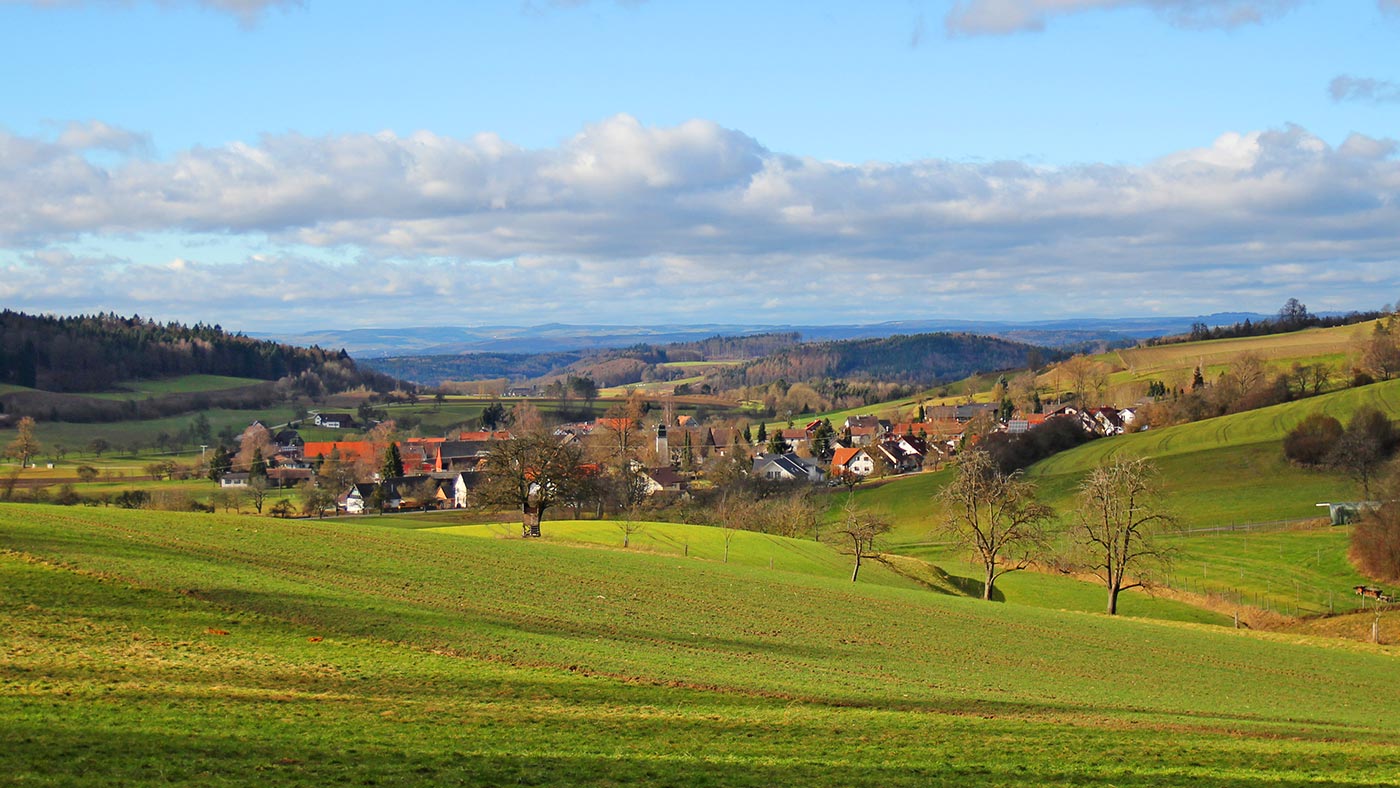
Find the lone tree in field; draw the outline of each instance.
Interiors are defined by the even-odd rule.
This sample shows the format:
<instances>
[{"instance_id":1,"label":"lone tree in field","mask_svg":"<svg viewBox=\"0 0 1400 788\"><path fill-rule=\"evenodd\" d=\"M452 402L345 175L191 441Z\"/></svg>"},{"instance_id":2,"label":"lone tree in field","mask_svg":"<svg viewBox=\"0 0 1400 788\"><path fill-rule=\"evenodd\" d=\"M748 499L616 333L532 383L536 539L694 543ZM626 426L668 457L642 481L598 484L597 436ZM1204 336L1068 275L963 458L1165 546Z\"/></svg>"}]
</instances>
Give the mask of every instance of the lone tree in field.
<instances>
[{"instance_id":1,"label":"lone tree in field","mask_svg":"<svg viewBox=\"0 0 1400 788\"><path fill-rule=\"evenodd\" d=\"M1160 533L1175 523L1173 516L1161 507L1155 468L1142 458L1114 458L1108 464L1095 467L1079 486L1077 520L1070 533L1086 567L1104 582L1108 592L1107 613L1115 616L1120 592L1124 589L1151 586L1156 572L1166 569L1170 560L1170 548L1160 543Z\"/></svg>"},{"instance_id":2,"label":"lone tree in field","mask_svg":"<svg viewBox=\"0 0 1400 788\"><path fill-rule=\"evenodd\" d=\"M512 440L494 443L486 463L486 481L478 492L480 502L489 506L518 508L522 515L522 537L540 537L540 524L547 508L569 500L582 463L582 449L575 443L564 443L547 429L538 429L527 432Z\"/></svg>"},{"instance_id":3,"label":"lone tree in field","mask_svg":"<svg viewBox=\"0 0 1400 788\"><path fill-rule=\"evenodd\" d=\"M1329 465L1348 474L1362 486L1363 494L1368 500L1371 496L1371 482L1395 450L1400 438L1393 424L1385 414L1372 407L1366 406L1357 409L1343 434L1333 447L1327 458Z\"/></svg>"},{"instance_id":4,"label":"lone tree in field","mask_svg":"<svg viewBox=\"0 0 1400 788\"><path fill-rule=\"evenodd\" d=\"M34 435L35 422L32 417L26 416L19 420L17 427L17 436L7 447L8 453L19 460L21 468L27 468L32 457L39 453L41 447Z\"/></svg>"},{"instance_id":5,"label":"lone tree in field","mask_svg":"<svg viewBox=\"0 0 1400 788\"><path fill-rule=\"evenodd\" d=\"M961 456L955 478L938 494L945 511L941 529L960 545L971 550L984 567L984 600L993 600L995 582L1002 574L1026 568L1043 553L1045 541L1043 526L1053 511L1035 499L1034 485L1021 478L1019 473L1004 474L985 451L971 450Z\"/></svg>"},{"instance_id":6,"label":"lone tree in field","mask_svg":"<svg viewBox=\"0 0 1400 788\"><path fill-rule=\"evenodd\" d=\"M853 556L854 564L850 582L856 582L864 559L881 560L878 543L881 537L890 531L892 526L889 522L869 512L861 511L855 504L853 496L848 495L842 510L842 519L826 533L827 539L836 544L839 550L845 554Z\"/></svg>"}]
</instances>

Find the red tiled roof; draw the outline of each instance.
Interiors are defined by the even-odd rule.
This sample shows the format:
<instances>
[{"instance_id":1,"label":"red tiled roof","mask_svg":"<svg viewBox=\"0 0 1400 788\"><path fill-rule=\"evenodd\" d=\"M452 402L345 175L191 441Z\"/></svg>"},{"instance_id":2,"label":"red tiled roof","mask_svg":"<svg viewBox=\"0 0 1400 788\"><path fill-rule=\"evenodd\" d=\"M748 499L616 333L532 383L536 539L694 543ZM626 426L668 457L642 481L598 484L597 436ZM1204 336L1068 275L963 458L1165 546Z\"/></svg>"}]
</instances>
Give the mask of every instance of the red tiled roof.
<instances>
[{"instance_id":1,"label":"red tiled roof","mask_svg":"<svg viewBox=\"0 0 1400 788\"><path fill-rule=\"evenodd\" d=\"M318 457L329 458L334 451L338 451L341 460L347 462L354 461L367 456L372 452L372 445L367 441L318 441L314 442L308 441L303 448L303 456L309 459L313 459Z\"/></svg>"},{"instance_id":2,"label":"red tiled roof","mask_svg":"<svg viewBox=\"0 0 1400 788\"><path fill-rule=\"evenodd\" d=\"M458 440L465 441L508 440L512 438L511 432L504 430L492 431L473 431L460 433Z\"/></svg>"},{"instance_id":3,"label":"red tiled roof","mask_svg":"<svg viewBox=\"0 0 1400 788\"><path fill-rule=\"evenodd\" d=\"M846 466L856 455L860 453L861 449L857 448L836 448L833 454L832 461L832 466Z\"/></svg>"}]
</instances>

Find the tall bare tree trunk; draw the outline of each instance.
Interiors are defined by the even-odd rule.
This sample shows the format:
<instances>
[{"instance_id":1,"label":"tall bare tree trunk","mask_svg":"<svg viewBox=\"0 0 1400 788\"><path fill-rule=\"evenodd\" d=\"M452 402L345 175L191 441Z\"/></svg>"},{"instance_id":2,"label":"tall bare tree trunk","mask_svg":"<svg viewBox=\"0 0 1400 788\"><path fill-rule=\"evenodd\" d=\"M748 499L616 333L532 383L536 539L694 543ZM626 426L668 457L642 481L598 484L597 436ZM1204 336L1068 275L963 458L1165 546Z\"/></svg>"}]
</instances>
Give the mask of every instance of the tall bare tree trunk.
<instances>
[{"instance_id":1,"label":"tall bare tree trunk","mask_svg":"<svg viewBox=\"0 0 1400 788\"><path fill-rule=\"evenodd\" d=\"M856 583L861 564L861 560L858 553L855 558L855 561L851 578L851 582Z\"/></svg>"},{"instance_id":2,"label":"tall bare tree trunk","mask_svg":"<svg viewBox=\"0 0 1400 788\"><path fill-rule=\"evenodd\" d=\"M988 601L993 600L993 596L995 579L995 567L988 567L987 569L984 587L983 600Z\"/></svg>"},{"instance_id":3,"label":"tall bare tree trunk","mask_svg":"<svg viewBox=\"0 0 1400 788\"><path fill-rule=\"evenodd\" d=\"M522 538L529 538L541 536L540 524L542 517L542 510L528 506L522 507Z\"/></svg>"},{"instance_id":4,"label":"tall bare tree trunk","mask_svg":"<svg viewBox=\"0 0 1400 788\"><path fill-rule=\"evenodd\" d=\"M1118 596L1120 592L1119 588L1115 586L1110 586L1109 590L1107 606L1107 613L1110 615L1116 615Z\"/></svg>"}]
</instances>

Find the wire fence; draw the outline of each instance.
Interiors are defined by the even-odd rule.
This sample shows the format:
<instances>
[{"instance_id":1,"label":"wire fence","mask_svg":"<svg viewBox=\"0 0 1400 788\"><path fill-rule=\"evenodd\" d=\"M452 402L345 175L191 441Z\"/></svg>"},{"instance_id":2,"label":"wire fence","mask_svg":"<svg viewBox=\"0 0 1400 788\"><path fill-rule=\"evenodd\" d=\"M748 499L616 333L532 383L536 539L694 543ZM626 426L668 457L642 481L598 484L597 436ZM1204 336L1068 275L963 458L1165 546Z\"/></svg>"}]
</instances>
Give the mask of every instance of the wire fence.
<instances>
[{"instance_id":1,"label":"wire fence","mask_svg":"<svg viewBox=\"0 0 1400 788\"><path fill-rule=\"evenodd\" d=\"M1241 534L1242 555L1215 552L1206 558L1178 561L1163 583L1168 588L1202 596L1224 606L1249 607L1291 617L1301 617L1392 609L1396 605L1379 598L1383 591L1365 586L1364 593L1348 582L1326 582L1325 561L1336 557L1327 547L1319 546L1314 555L1294 556L1296 563L1256 559L1252 551L1273 547L1251 547L1250 535L1295 531L1327 531L1333 527L1324 518L1296 518L1185 529L1173 535L1198 539ZM1285 558L1283 548L1279 546L1279 559Z\"/></svg>"}]
</instances>

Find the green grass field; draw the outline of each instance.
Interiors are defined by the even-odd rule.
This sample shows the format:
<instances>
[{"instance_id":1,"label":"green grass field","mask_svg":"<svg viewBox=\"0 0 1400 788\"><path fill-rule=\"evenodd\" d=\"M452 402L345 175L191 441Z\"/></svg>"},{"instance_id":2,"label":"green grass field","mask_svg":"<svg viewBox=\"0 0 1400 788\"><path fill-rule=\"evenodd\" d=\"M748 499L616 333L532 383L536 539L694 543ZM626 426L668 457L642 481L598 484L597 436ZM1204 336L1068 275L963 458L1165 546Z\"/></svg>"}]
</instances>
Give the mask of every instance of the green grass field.
<instances>
[{"instance_id":1,"label":"green grass field","mask_svg":"<svg viewBox=\"0 0 1400 788\"><path fill-rule=\"evenodd\" d=\"M818 541L793 539L760 533L674 523L636 521L630 526L641 529L629 535L627 549L722 563L726 554L725 538L729 536L728 555L731 564L838 579L849 578L853 566L851 558ZM562 520L543 523L542 530L547 541L622 548L624 521L604 520ZM505 523L440 527L439 532L486 538L519 538L519 522ZM860 581L905 588L917 588L918 584L873 561L862 565Z\"/></svg>"},{"instance_id":2,"label":"green grass field","mask_svg":"<svg viewBox=\"0 0 1400 788\"><path fill-rule=\"evenodd\" d=\"M118 384L119 391L97 393L89 395L96 398L116 400L141 400L168 394L209 392L222 391L267 383L269 381L247 378L213 375L188 375L172 378L153 380L128 381Z\"/></svg>"},{"instance_id":3,"label":"green grass field","mask_svg":"<svg viewBox=\"0 0 1400 788\"><path fill-rule=\"evenodd\" d=\"M241 784L826 785L1380 785L1400 780L1400 698L1392 690L1392 648L985 603L920 591L650 553L335 523L0 506L0 613L6 624L0 667L0 767L13 784Z\"/></svg>"},{"instance_id":4,"label":"green grass field","mask_svg":"<svg viewBox=\"0 0 1400 788\"><path fill-rule=\"evenodd\" d=\"M45 448L41 455L45 456L54 445L64 445L70 453L68 460L83 456L92 457L85 449L94 438L102 438L119 449L135 444L147 447L160 432L176 434L188 427L194 421L195 413L166 418L104 423L38 422L34 435ZM215 433L226 426L240 432L255 420L260 420L269 425L284 424L297 415L290 406L255 410L210 409L203 412ZM14 439L15 429L0 430L0 444Z\"/></svg>"},{"instance_id":5,"label":"green grass field","mask_svg":"<svg viewBox=\"0 0 1400 788\"><path fill-rule=\"evenodd\" d=\"M1175 586L1220 596L1224 599L1288 615L1312 615L1350 612L1362 608L1362 600L1351 592L1355 585L1376 585L1356 571L1347 559L1349 527L1323 527L1280 531L1250 532L1245 531L1192 534L1170 540L1177 552L1173 573Z\"/></svg>"},{"instance_id":6,"label":"green grass field","mask_svg":"<svg viewBox=\"0 0 1400 788\"><path fill-rule=\"evenodd\" d=\"M1213 379L1230 368L1234 361L1244 355L1258 356L1273 372L1286 372L1294 363L1307 364L1325 363L1332 367L1337 382L1346 377L1345 370L1355 354L1358 341L1368 335L1375 325L1374 321L1360 324L1261 336L1136 347L1106 352L1092 358L1112 371L1109 388L1126 396L1141 396L1141 384L1151 380L1163 381L1170 388L1184 388L1190 385L1193 370L1199 367L1207 380ZM1039 376L1039 382L1054 391L1066 384L1064 378L1053 368Z\"/></svg>"}]
</instances>

